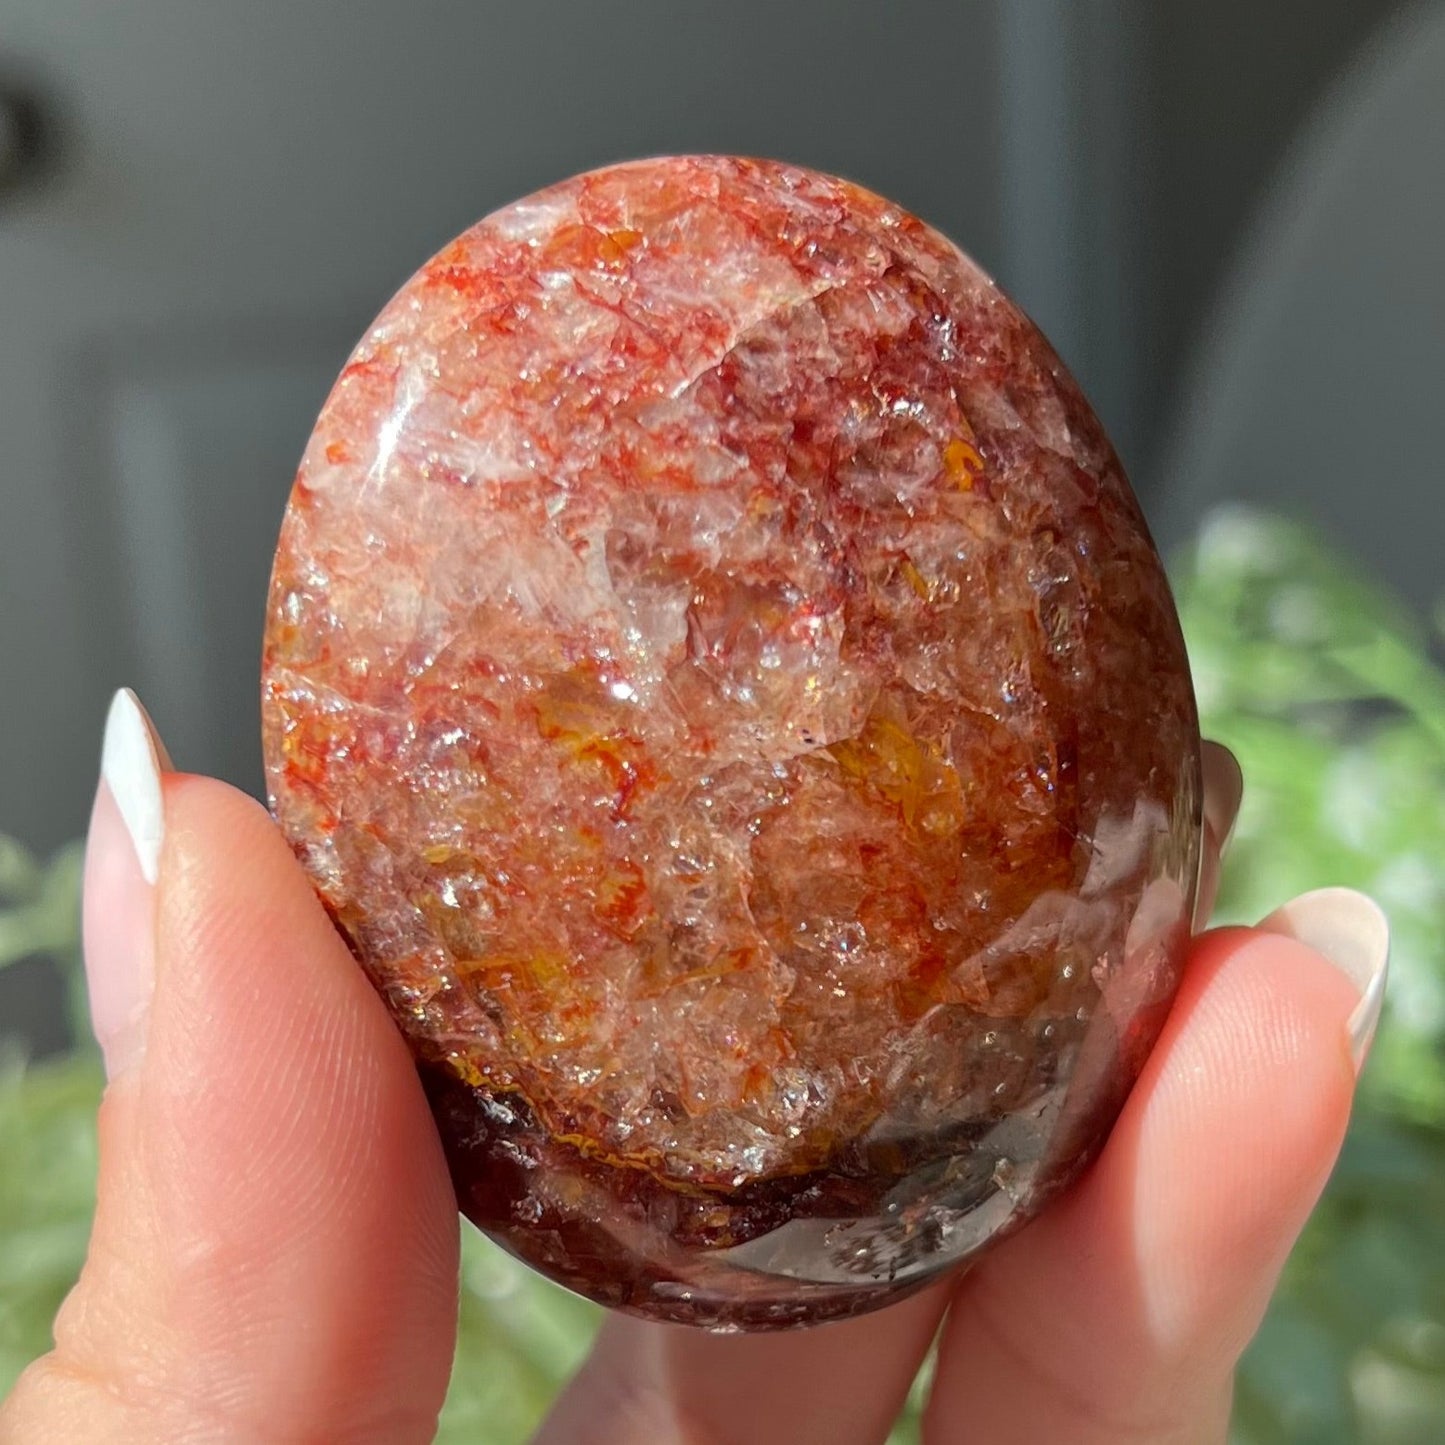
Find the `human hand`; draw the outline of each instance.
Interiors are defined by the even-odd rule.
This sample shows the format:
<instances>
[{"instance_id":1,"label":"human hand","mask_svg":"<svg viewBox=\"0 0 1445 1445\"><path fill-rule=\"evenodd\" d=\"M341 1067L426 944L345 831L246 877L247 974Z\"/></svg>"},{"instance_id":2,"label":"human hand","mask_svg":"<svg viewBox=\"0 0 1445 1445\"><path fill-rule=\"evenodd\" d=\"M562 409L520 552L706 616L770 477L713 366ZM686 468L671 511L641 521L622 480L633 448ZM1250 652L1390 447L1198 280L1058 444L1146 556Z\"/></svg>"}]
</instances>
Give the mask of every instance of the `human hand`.
<instances>
[{"instance_id":1,"label":"human hand","mask_svg":"<svg viewBox=\"0 0 1445 1445\"><path fill-rule=\"evenodd\" d=\"M175 775L132 698L123 693L112 710L87 859L85 933L93 1012L110 1079L101 1109L98 1209L87 1263L56 1324L56 1348L28 1370L0 1412L0 1441L410 1442L431 1439L452 1360L457 1296L457 1212L439 1144L407 1049L263 809L215 780ZM928 1346L943 1325L924 1437L931 1442L1205 1442L1225 1439L1233 1367L1262 1316L1279 1271L1334 1162L1382 995L1388 935L1380 910L1360 895L1332 888L1297 899L1255 929L1222 929L1196 938L1167 1028L1098 1162L1065 1198L970 1269L885 1312L789 1335L719 1337L614 1315L541 1433L546 1445L646 1445L738 1441L754 1445L859 1445L884 1439ZM1241 789L1233 759L1214 747L1206 751L1205 915Z\"/></svg>"}]
</instances>

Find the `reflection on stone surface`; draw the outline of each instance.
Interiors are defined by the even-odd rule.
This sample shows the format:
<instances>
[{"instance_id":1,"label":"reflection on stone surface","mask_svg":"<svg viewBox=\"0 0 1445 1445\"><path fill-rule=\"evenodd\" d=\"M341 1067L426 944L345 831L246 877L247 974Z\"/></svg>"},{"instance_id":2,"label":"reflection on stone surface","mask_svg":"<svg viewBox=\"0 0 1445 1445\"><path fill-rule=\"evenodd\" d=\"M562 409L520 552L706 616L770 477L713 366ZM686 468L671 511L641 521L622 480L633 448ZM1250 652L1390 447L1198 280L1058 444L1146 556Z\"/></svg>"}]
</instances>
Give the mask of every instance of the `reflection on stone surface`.
<instances>
[{"instance_id":1,"label":"reflection on stone surface","mask_svg":"<svg viewBox=\"0 0 1445 1445\"><path fill-rule=\"evenodd\" d=\"M434 258L386 308L343 372L307 449L283 529L271 596L264 674L265 744L276 815L420 1059L466 1212L526 1261L604 1303L717 1328L768 1328L882 1305L1022 1221L1095 1150L1150 1048L1173 993L1198 865L1197 729L1183 648L1162 569L1113 453L1090 409L1037 331L950 242L896 207L847 183L776 163L689 157L621 166L565 182L489 217Z\"/></svg>"}]
</instances>

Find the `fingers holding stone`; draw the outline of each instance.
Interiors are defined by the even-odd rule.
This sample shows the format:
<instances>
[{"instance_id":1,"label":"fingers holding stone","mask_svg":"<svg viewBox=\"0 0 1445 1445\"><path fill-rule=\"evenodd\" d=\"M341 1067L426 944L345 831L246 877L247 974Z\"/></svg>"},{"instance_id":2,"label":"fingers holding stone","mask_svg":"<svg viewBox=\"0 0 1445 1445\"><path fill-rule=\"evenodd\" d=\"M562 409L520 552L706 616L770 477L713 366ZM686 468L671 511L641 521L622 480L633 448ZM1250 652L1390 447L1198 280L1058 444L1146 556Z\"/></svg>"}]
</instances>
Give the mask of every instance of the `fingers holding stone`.
<instances>
[{"instance_id":1,"label":"fingers holding stone","mask_svg":"<svg viewBox=\"0 0 1445 1445\"><path fill-rule=\"evenodd\" d=\"M191 1439L200 1428L225 1429L233 1439L429 1440L451 1361L456 1285L456 1213L440 1150L407 1050L263 809L214 780L170 776L137 708L117 705L89 849L85 937L97 1026L112 1077L102 1109L97 1219L83 1276L56 1323L57 1349L26 1374L0 1420L0 1439Z\"/></svg>"},{"instance_id":2,"label":"fingers holding stone","mask_svg":"<svg viewBox=\"0 0 1445 1445\"><path fill-rule=\"evenodd\" d=\"M1233 1367L1262 1317L1279 1270L1328 1176L1344 1133L1355 1083L1354 1041L1369 1030L1358 1014L1378 992L1388 941L1383 919L1371 901L1350 893L1345 898L1310 895L1290 906L1287 930L1222 930L1197 939L1178 1001L1159 1044L1097 1164L1068 1197L963 1278L950 1309L929 1416L931 1440L1192 1442L1224 1439Z\"/></svg>"}]
</instances>

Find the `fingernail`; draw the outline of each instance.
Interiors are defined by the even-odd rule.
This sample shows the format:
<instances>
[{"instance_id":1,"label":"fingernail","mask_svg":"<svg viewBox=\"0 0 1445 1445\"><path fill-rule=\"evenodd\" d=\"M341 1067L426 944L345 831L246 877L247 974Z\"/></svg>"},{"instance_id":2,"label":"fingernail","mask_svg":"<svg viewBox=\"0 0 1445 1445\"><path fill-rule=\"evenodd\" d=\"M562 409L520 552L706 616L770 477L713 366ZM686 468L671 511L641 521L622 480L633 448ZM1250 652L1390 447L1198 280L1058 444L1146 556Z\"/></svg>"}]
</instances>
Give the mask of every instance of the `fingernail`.
<instances>
[{"instance_id":1,"label":"fingernail","mask_svg":"<svg viewBox=\"0 0 1445 1445\"><path fill-rule=\"evenodd\" d=\"M87 844L83 919L86 972L93 1031L103 1052L108 1078L115 1079L135 1066L142 1057L154 977L155 949L154 893L165 827L161 775L171 764L146 713L133 693L125 688L114 696L105 724L101 772Z\"/></svg>"},{"instance_id":2,"label":"fingernail","mask_svg":"<svg viewBox=\"0 0 1445 1445\"><path fill-rule=\"evenodd\" d=\"M1242 799L1244 783L1241 766L1232 751L1220 743L1206 739L1201 748L1204 818L1212 832L1222 857L1231 840Z\"/></svg>"},{"instance_id":3,"label":"fingernail","mask_svg":"<svg viewBox=\"0 0 1445 1445\"><path fill-rule=\"evenodd\" d=\"M1358 1073L1367 1055L1381 1014L1386 985L1390 945L1388 920L1378 904L1364 894L1348 888L1334 887L1307 892L1274 912L1258 926L1265 931L1293 937L1327 958L1355 984L1361 995L1347 1022L1352 1055Z\"/></svg>"},{"instance_id":4,"label":"fingernail","mask_svg":"<svg viewBox=\"0 0 1445 1445\"><path fill-rule=\"evenodd\" d=\"M1217 894L1222 861L1233 831L1243 793L1243 774L1235 755L1222 744L1207 740L1201 744L1201 766L1204 830L1193 922L1196 933L1207 926Z\"/></svg>"}]
</instances>

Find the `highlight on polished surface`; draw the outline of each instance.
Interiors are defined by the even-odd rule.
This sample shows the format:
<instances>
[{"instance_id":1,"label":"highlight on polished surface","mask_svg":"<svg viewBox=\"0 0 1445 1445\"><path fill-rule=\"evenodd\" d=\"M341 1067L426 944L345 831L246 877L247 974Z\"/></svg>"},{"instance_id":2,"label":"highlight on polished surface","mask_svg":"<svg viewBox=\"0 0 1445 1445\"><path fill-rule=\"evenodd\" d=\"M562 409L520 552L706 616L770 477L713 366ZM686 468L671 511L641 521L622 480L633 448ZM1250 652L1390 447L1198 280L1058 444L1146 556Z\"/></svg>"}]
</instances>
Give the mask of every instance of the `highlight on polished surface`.
<instances>
[{"instance_id":1,"label":"highlight on polished surface","mask_svg":"<svg viewBox=\"0 0 1445 1445\"><path fill-rule=\"evenodd\" d=\"M1160 561L1102 427L1040 333L951 242L895 205L846 182L786 164L721 156L627 163L569 180L495 212L432 259L383 311L343 371L307 448L285 520L272 582L264 665L264 742L273 810L331 913L416 1051L465 1213L510 1250L559 1282L613 1307L714 1328L771 1328L838 1317L892 1302L1027 1219L1097 1151L1152 1045L1176 990L1200 850L1198 730L1183 644Z\"/></svg>"}]
</instances>

